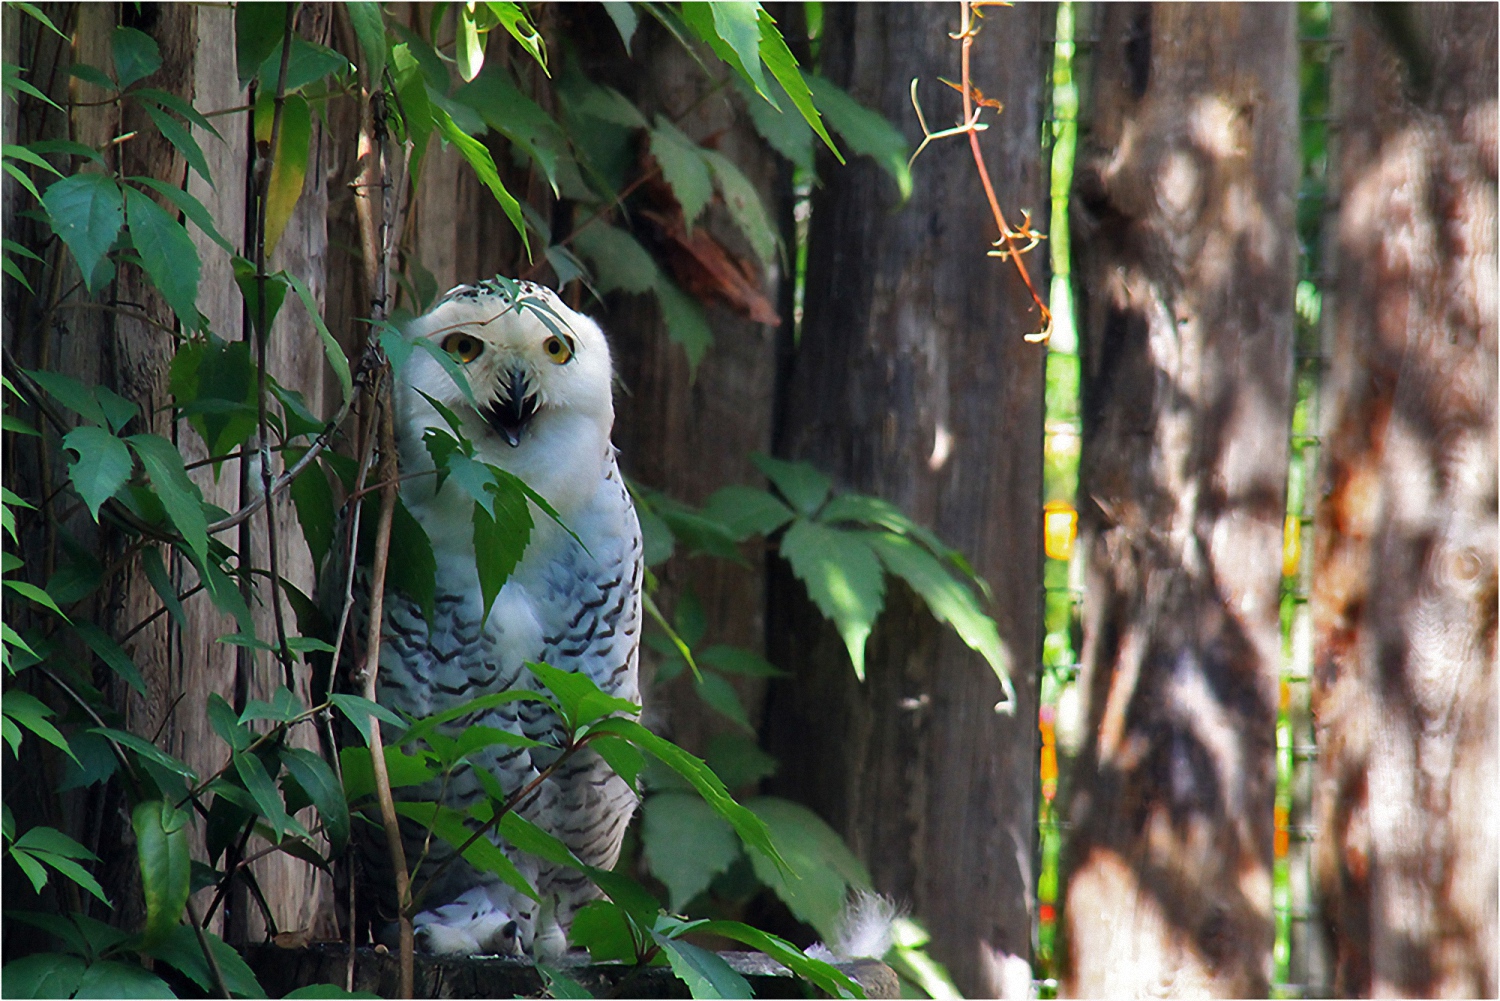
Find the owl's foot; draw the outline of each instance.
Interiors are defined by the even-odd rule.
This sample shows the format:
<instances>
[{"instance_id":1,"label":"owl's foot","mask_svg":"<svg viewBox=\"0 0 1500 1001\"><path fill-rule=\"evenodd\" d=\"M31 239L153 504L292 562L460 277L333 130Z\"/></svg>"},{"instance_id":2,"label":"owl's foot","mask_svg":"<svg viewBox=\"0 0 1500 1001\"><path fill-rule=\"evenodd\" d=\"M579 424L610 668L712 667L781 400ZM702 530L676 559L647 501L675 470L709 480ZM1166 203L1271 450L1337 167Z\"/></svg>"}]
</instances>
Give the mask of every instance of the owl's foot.
<instances>
[{"instance_id":1,"label":"owl's foot","mask_svg":"<svg viewBox=\"0 0 1500 1001\"><path fill-rule=\"evenodd\" d=\"M429 953L444 955L522 955L518 924L505 909L497 907L483 887L474 887L451 903L419 913L413 920L417 948Z\"/></svg>"}]
</instances>

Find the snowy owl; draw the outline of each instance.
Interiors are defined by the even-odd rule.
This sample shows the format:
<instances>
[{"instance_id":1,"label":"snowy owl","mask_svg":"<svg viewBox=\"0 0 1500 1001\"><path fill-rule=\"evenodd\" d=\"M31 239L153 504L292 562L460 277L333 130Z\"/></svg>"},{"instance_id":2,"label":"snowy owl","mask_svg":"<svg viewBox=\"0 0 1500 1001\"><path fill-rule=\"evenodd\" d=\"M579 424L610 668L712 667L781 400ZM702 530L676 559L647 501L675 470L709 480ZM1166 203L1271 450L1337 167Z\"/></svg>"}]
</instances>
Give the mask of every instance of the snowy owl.
<instances>
[{"instance_id":1,"label":"snowy owl","mask_svg":"<svg viewBox=\"0 0 1500 1001\"><path fill-rule=\"evenodd\" d=\"M539 284L489 281L453 289L406 329L411 340L425 339L460 365L472 389L473 404L429 352L414 350L395 388L402 501L429 535L436 561L436 594L432 618L400 591L387 590L378 679L378 701L420 717L438 713L479 696L517 688L540 689L526 662L584 674L609 694L639 703L637 664L641 620L642 536L610 439L613 421L612 363L601 328ZM522 953L547 957L561 950L574 912L599 894L581 873L552 865L498 842L543 898L540 904L492 876L456 859L433 886L415 920L418 948L446 954ZM423 433L448 426L423 393L457 413L477 458L516 475L549 502L580 543L533 505L534 530L524 555L486 616L475 566L471 497L451 477L435 489L437 477L417 475L434 467ZM612 868L637 801L634 793L594 752L583 750L547 779L518 812L561 840L588 866ZM445 782L395 790L399 799L439 801L462 812L487 795L474 769L487 770L508 794L522 787L558 756L552 750L495 745L474 754ZM559 723L550 708L523 700L469 715L446 728L451 737L472 726L487 726L554 743ZM376 927L387 926L395 919L394 884L382 830L361 823L362 884L378 898ZM453 851L434 837L413 885L420 885ZM425 849L420 826L402 821L407 862L414 865Z\"/></svg>"}]
</instances>

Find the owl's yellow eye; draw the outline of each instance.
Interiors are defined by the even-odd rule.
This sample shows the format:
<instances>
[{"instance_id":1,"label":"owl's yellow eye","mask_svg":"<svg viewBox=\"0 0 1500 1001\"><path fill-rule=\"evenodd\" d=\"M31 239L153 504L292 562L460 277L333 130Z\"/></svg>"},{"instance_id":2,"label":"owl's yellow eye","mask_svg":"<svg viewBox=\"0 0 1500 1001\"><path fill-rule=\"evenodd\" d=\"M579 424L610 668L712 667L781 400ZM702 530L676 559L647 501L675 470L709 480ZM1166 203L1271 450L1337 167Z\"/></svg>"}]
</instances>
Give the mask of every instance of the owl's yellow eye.
<instances>
[{"instance_id":1,"label":"owl's yellow eye","mask_svg":"<svg viewBox=\"0 0 1500 1001\"><path fill-rule=\"evenodd\" d=\"M554 335L548 337L544 342L543 347L549 359L554 363L560 365L566 363L572 357L573 351L570 345L560 337Z\"/></svg>"},{"instance_id":2,"label":"owl's yellow eye","mask_svg":"<svg viewBox=\"0 0 1500 1001\"><path fill-rule=\"evenodd\" d=\"M469 363L479 356L483 349L483 343L472 335L461 333L454 333L445 338L441 347L456 360L462 363Z\"/></svg>"}]
</instances>

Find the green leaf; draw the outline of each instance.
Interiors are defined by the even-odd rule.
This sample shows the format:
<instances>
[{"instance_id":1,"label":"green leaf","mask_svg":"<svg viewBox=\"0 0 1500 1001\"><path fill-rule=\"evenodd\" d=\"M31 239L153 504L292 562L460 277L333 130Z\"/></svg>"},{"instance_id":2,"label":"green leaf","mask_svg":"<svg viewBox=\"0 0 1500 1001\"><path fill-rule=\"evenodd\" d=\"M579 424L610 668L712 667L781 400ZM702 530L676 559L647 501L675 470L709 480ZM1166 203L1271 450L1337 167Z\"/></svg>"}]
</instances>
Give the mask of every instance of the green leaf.
<instances>
[{"instance_id":1,"label":"green leaf","mask_svg":"<svg viewBox=\"0 0 1500 1001\"><path fill-rule=\"evenodd\" d=\"M167 936L145 951L148 955L167 963L183 973L204 991L213 991L216 987L213 973L204 957L202 948L193 929L185 925L179 925ZM253 972L236 950L211 932L204 932L205 938L232 996L238 997L263 998L265 994Z\"/></svg>"},{"instance_id":2,"label":"green leaf","mask_svg":"<svg viewBox=\"0 0 1500 1001\"><path fill-rule=\"evenodd\" d=\"M6 62L3 66L3 85L5 89L17 91L24 93L41 101L60 111L64 110L59 104L30 83L20 78L21 68ZM110 88L114 88L111 81Z\"/></svg>"},{"instance_id":3,"label":"green leaf","mask_svg":"<svg viewBox=\"0 0 1500 1001\"><path fill-rule=\"evenodd\" d=\"M148 579L170 613L180 627L185 627L187 623L185 612L157 547L148 545L142 552L142 565Z\"/></svg>"},{"instance_id":4,"label":"green leaf","mask_svg":"<svg viewBox=\"0 0 1500 1001\"><path fill-rule=\"evenodd\" d=\"M455 47L455 58L460 77L466 82L472 81L479 73L484 64L484 45L474 19L475 13L474 8L464 5L456 9L457 17Z\"/></svg>"},{"instance_id":5,"label":"green leaf","mask_svg":"<svg viewBox=\"0 0 1500 1001\"><path fill-rule=\"evenodd\" d=\"M459 91L455 99L475 109L490 127L520 147L522 152L541 167L555 194L558 190L558 169L560 160L572 159L567 136L549 114L514 86L506 69L501 64L494 64L470 84Z\"/></svg>"},{"instance_id":6,"label":"green leaf","mask_svg":"<svg viewBox=\"0 0 1500 1001\"><path fill-rule=\"evenodd\" d=\"M144 759L151 761L162 768L195 783L197 779L196 773L185 763L161 750L149 741L127 731L104 727L95 727L88 731L108 738L121 745L134 751Z\"/></svg>"},{"instance_id":7,"label":"green leaf","mask_svg":"<svg viewBox=\"0 0 1500 1001\"><path fill-rule=\"evenodd\" d=\"M421 525L398 497L393 514L386 582L388 587L401 591L420 606L430 618L435 600L436 562L430 540ZM360 559L372 560L378 508L378 496L361 519Z\"/></svg>"},{"instance_id":8,"label":"green leaf","mask_svg":"<svg viewBox=\"0 0 1500 1001\"><path fill-rule=\"evenodd\" d=\"M100 507L120 489L128 479L133 467L133 460L127 447L118 437L99 427L81 425L68 432L63 439L63 446L77 455L77 459L69 462L69 477L96 523Z\"/></svg>"},{"instance_id":9,"label":"green leaf","mask_svg":"<svg viewBox=\"0 0 1500 1001\"><path fill-rule=\"evenodd\" d=\"M5 162L0 164L0 168L10 175L26 190L35 198L40 201L41 196L34 184L24 171L13 163Z\"/></svg>"},{"instance_id":10,"label":"green leaf","mask_svg":"<svg viewBox=\"0 0 1500 1001\"><path fill-rule=\"evenodd\" d=\"M187 101L177 95L156 88L142 88L135 91L133 97L155 104L179 115L191 124L204 130L222 142L223 137L208 119ZM78 154L86 156L93 151L86 147L81 148L86 151Z\"/></svg>"},{"instance_id":11,"label":"green leaf","mask_svg":"<svg viewBox=\"0 0 1500 1001\"><path fill-rule=\"evenodd\" d=\"M49 187L41 199L54 231L67 245L77 261L89 293L95 290L92 278L98 265L112 246L124 222L124 197L118 184L109 176L97 173L81 173L56 182Z\"/></svg>"},{"instance_id":12,"label":"green leaf","mask_svg":"<svg viewBox=\"0 0 1500 1001\"><path fill-rule=\"evenodd\" d=\"M430 828L434 834L456 849L461 847L473 833L464 821L464 815L451 808L428 802L399 802L394 805L398 814L408 817ZM479 871L490 873L532 899L540 902L540 895L504 852L486 837L482 836L462 852L463 859Z\"/></svg>"},{"instance_id":13,"label":"green leaf","mask_svg":"<svg viewBox=\"0 0 1500 1001\"><path fill-rule=\"evenodd\" d=\"M814 515L827 497L832 485L831 480L809 463L784 461L756 452L750 456L753 463L776 487L798 512L808 516Z\"/></svg>"},{"instance_id":14,"label":"green leaf","mask_svg":"<svg viewBox=\"0 0 1500 1001\"><path fill-rule=\"evenodd\" d=\"M744 707L734 687L721 675L711 672L703 672L701 678L696 681L696 691L700 699L724 716L748 732L753 732Z\"/></svg>"},{"instance_id":15,"label":"green leaf","mask_svg":"<svg viewBox=\"0 0 1500 1001\"><path fill-rule=\"evenodd\" d=\"M857 677L863 681L865 644L884 601L884 576L880 563L860 533L837 530L808 520L799 520L788 529L781 541L779 554L789 562L794 574L805 584L809 596L826 617L833 621L845 642Z\"/></svg>"},{"instance_id":16,"label":"green leaf","mask_svg":"<svg viewBox=\"0 0 1500 1001\"><path fill-rule=\"evenodd\" d=\"M776 772L778 765L776 759L759 748L753 739L743 735L731 733L723 733L715 736L710 742L705 758L706 762L722 780L727 788L733 790L755 783Z\"/></svg>"},{"instance_id":17,"label":"green leaf","mask_svg":"<svg viewBox=\"0 0 1500 1001\"><path fill-rule=\"evenodd\" d=\"M385 30L379 4L368 0L357 0L344 5L364 56L364 66L368 80L377 81L382 78L387 54Z\"/></svg>"},{"instance_id":18,"label":"green leaf","mask_svg":"<svg viewBox=\"0 0 1500 1001\"><path fill-rule=\"evenodd\" d=\"M187 163L213 188L213 180L204 153L189 129L172 117L166 110L149 103L144 103L144 109L163 135L184 157Z\"/></svg>"},{"instance_id":19,"label":"green leaf","mask_svg":"<svg viewBox=\"0 0 1500 1001\"><path fill-rule=\"evenodd\" d=\"M88 998L121 999L172 998L176 996L164 981L152 973L133 963L106 960L93 963L84 973L74 997L80 999Z\"/></svg>"},{"instance_id":20,"label":"green leaf","mask_svg":"<svg viewBox=\"0 0 1500 1001\"><path fill-rule=\"evenodd\" d=\"M94 389L86 386L72 377L56 372L22 369L25 374L66 407L85 419L99 425L106 425L108 421Z\"/></svg>"},{"instance_id":21,"label":"green leaf","mask_svg":"<svg viewBox=\"0 0 1500 1001\"><path fill-rule=\"evenodd\" d=\"M0 148L0 156L17 159L30 164L40 167L58 177L64 176L55 167L29 148L25 146L13 144L2 144Z\"/></svg>"},{"instance_id":22,"label":"green leaf","mask_svg":"<svg viewBox=\"0 0 1500 1001\"><path fill-rule=\"evenodd\" d=\"M554 697L561 714L575 727L584 727L612 713L640 714L641 706L628 700L609 695L599 689L596 683L587 674L560 670L545 664L527 661L526 667Z\"/></svg>"},{"instance_id":23,"label":"green leaf","mask_svg":"<svg viewBox=\"0 0 1500 1001\"><path fill-rule=\"evenodd\" d=\"M760 57L806 121L824 142L840 164L846 162L827 132L794 56L790 51L770 15L762 9L759 13Z\"/></svg>"},{"instance_id":24,"label":"green leaf","mask_svg":"<svg viewBox=\"0 0 1500 1001\"><path fill-rule=\"evenodd\" d=\"M85 64L73 64L68 69L69 75L112 93L118 92L119 88L113 79L96 67Z\"/></svg>"},{"instance_id":25,"label":"green leaf","mask_svg":"<svg viewBox=\"0 0 1500 1001\"><path fill-rule=\"evenodd\" d=\"M654 128L650 132L651 151L682 210L687 229L690 233L694 223L708 203L713 194L713 181L702 150L664 115L658 114Z\"/></svg>"},{"instance_id":26,"label":"green leaf","mask_svg":"<svg viewBox=\"0 0 1500 1001\"><path fill-rule=\"evenodd\" d=\"M53 953L38 953L7 962L0 973L0 993L7 998L71 998L77 989L86 968L85 961L76 956Z\"/></svg>"},{"instance_id":27,"label":"green leaf","mask_svg":"<svg viewBox=\"0 0 1500 1001\"><path fill-rule=\"evenodd\" d=\"M100 659L142 696L147 694L146 684L133 660L117 642L102 629L90 622L80 621L74 624L77 633Z\"/></svg>"},{"instance_id":28,"label":"green leaf","mask_svg":"<svg viewBox=\"0 0 1500 1001\"><path fill-rule=\"evenodd\" d=\"M289 490L305 540L315 568L321 568L333 544L336 528L335 503L333 494L321 464L315 461L292 481ZM288 448L283 453L289 467L299 461L307 450Z\"/></svg>"},{"instance_id":29,"label":"green leaf","mask_svg":"<svg viewBox=\"0 0 1500 1001\"><path fill-rule=\"evenodd\" d=\"M245 750L250 747L256 735L239 721L239 715L223 697L216 693L209 693L206 702L206 712L210 725L216 734L236 752Z\"/></svg>"},{"instance_id":30,"label":"green leaf","mask_svg":"<svg viewBox=\"0 0 1500 1001\"><path fill-rule=\"evenodd\" d=\"M4 586L9 588L29 600L47 608L66 620L70 621L67 616L63 613L54 600L46 591L28 582L7 577L3 582Z\"/></svg>"},{"instance_id":31,"label":"green leaf","mask_svg":"<svg viewBox=\"0 0 1500 1001\"><path fill-rule=\"evenodd\" d=\"M622 778L635 790L639 791L638 779L646 764L644 757L634 746L619 738L609 737L601 737L589 742L590 748L602 758L616 774Z\"/></svg>"},{"instance_id":32,"label":"green leaf","mask_svg":"<svg viewBox=\"0 0 1500 1001\"><path fill-rule=\"evenodd\" d=\"M10 687L0 697L3 702L3 713L6 718L14 721L60 749L71 758L73 753L66 739L47 719L55 714L50 708L30 694ZM18 753L18 741L11 741L12 751Z\"/></svg>"},{"instance_id":33,"label":"green leaf","mask_svg":"<svg viewBox=\"0 0 1500 1001\"><path fill-rule=\"evenodd\" d=\"M190 890L191 873L190 832L187 815L158 799L137 804L132 815L132 825L135 833L147 914L143 938L147 946L168 936L181 919Z\"/></svg>"},{"instance_id":34,"label":"green leaf","mask_svg":"<svg viewBox=\"0 0 1500 1001\"><path fill-rule=\"evenodd\" d=\"M713 3L685 2L680 6L683 21L767 100L771 101L761 66L760 50L759 3L740 0Z\"/></svg>"},{"instance_id":35,"label":"green leaf","mask_svg":"<svg viewBox=\"0 0 1500 1001\"><path fill-rule=\"evenodd\" d=\"M235 11L235 31L236 61L240 87L245 88L255 76L266 59L280 47L285 31L288 4L279 2L237 4Z\"/></svg>"},{"instance_id":36,"label":"green leaf","mask_svg":"<svg viewBox=\"0 0 1500 1001\"><path fill-rule=\"evenodd\" d=\"M788 673L775 667L758 654L746 649L722 645L715 645L704 650L697 655L698 660L723 672L751 677L785 677Z\"/></svg>"},{"instance_id":37,"label":"green leaf","mask_svg":"<svg viewBox=\"0 0 1500 1001\"><path fill-rule=\"evenodd\" d=\"M384 747L388 775L392 789L420 785L439 773L432 753L406 754L396 747ZM345 748L339 752L346 800L351 803L357 803L365 797L374 795L375 787L371 757L368 748Z\"/></svg>"},{"instance_id":38,"label":"green leaf","mask_svg":"<svg viewBox=\"0 0 1500 1001\"><path fill-rule=\"evenodd\" d=\"M628 233L618 227L602 224L596 224L577 231L573 242L578 251L592 266L600 292L621 291L633 293L644 293L654 288L659 280L658 268L648 252Z\"/></svg>"},{"instance_id":39,"label":"green leaf","mask_svg":"<svg viewBox=\"0 0 1500 1001\"><path fill-rule=\"evenodd\" d=\"M570 944L588 949L591 958L596 964L615 961L634 963L637 957L637 946L623 908L614 902L600 900L587 904L576 913L569 934Z\"/></svg>"},{"instance_id":40,"label":"green leaf","mask_svg":"<svg viewBox=\"0 0 1500 1001\"><path fill-rule=\"evenodd\" d=\"M141 460L163 506L189 547L200 560L208 560L208 537L200 490L187 475L182 456L175 445L158 435L137 434L126 439Z\"/></svg>"},{"instance_id":41,"label":"green leaf","mask_svg":"<svg viewBox=\"0 0 1500 1001\"><path fill-rule=\"evenodd\" d=\"M910 149L903 134L889 121L878 113L862 106L844 91L820 76L805 74L804 78L814 101L830 125L836 130L855 153L870 156L896 181L903 202L909 198L912 188L912 179L908 163Z\"/></svg>"},{"instance_id":42,"label":"green leaf","mask_svg":"<svg viewBox=\"0 0 1500 1001\"><path fill-rule=\"evenodd\" d=\"M942 542L933 532L916 522L894 505L880 498L856 494L842 494L829 502L818 515L818 521L831 525L845 522L863 526L868 525L878 526L899 535L911 536L919 541L935 555L949 560L958 554Z\"/></svg>"},{"instance_id":43,"label":"green leaf","mask_svg":"<svg viewBox=\"0 0 1500 1001\"><path fill-rule=\"evenodd\" d=\"M753 996L749 984L717 954L682 940L675 940L653 930L652 937L665 954L675 975L687 985L692 998L747 998Z\"/></svg>"},{"instance_id":44,"label":"green leaf","mask_svg":"<svg viewBox=\"0 0 1500 1001\"><path fill-rule=\"evenodd\" d=\"M538 962L535 967L543 979L546 990L546 996L559 999L590 999L595 996L576 981L560 970Z\"/></svg>"},{"instance_id":45,"label":"green leaf","mask_svg":"<svg viewBox=\"0 0 1500 1001\"><path fill-rule=\"evenodd\" d=\"M308 167L311 135L311 115L306 99L297 93L284 96L280 127L265 207L265 235L267 256L273 251L294 211L303 189ZM274 121L274 96L263 90L257 99L255 110L255 134L258 142L269 144Z\"/></svg>"},{"instance_id":46,"label":"green leaf","mask_svg":"<svg viewBox=\"0 0 1500 1001\"><path fill-rule=\"evenodd\" d=\"M352 64L341 54L325 46L311 42L293 33L291 54L288 61L285 83L285 94L289 96L310 84L334 75L344 74L352 70ZM258 73L265 92L273 96L276 88L280 78L282 48L279 39L276 47L262 64Z\"/></svg>"},{"instance_id":47,"label":"green leaf","mask_svg":"<svg viewBox=\"0 0 1500 1001\"><path fill-rule=\"evenodd\" d=\"M834 998L865 998L862 986L830 964L812 959L783 939L739 922L729 921L710 921L693 928L696 932L721 936L750 946L763 952Z\"/></svg>"},{"instance_id":48,"label":"green leaf","mask_svg":"<svg viewBox=\"0 0 1500 1001\"><path fill-rule=\"evenodd\" d=\"M121 26L113 30L110 41L111 53L118 85L122 90L157 71L162 66L162 58L156 41L144 33L135 29Z\"/></svg>"},{"instance_id":49,"label":"green leaf","mask_svg":"<svg viewBox=\"0 0 1500 1001\"><path fill-rule=\"evenodd\" d=\"M795 513L781 501L766 491L742 485L731 485L720 489L709 498L702 511L703 516L724 525L737 543L754 535L769 535L793 519Z\"/></svg>"},{"instance_id":50,"label":"green leaf","mask_svg":"<svg viewBox=\"0 0 1500 1001\"><path fill-rule=\"evenodd\" d=\"M780 857L763 822L732 798L722 782L704 762L674 744L652 733L635 721L616 717L604 720L594 726L591 732L609 733L622 737L659 760L687 780L716 812L730 822L745 844L765 854L774 861L779 861Z\"/></svg>"},{"instance_id":51,"label":"green leaf","mask_svg":"<svg viewBox=\"0 0 1500 1001\"><path fill-rule=\"evenodd\" d=\"M702 149L701 159L711 168L716 185L735 223L750 244L764 268L769 268L775 263L777 238L759 194L751 183L733 162L716 150Z\"/></svg>"},{"instance_id":52,"label":"green leaf","mask_svg":"<svg viewBox=\"0 0 1500 1001\"><path fill-rule=\"evenodd\" d=\"M644 856L652 875L666 885L670 896L669 909L680 914L690 901L708 888L714 877L728 869L741 854L739 842L731 825L695 794L666 792L650 796L644 805L641 835Z\"/></svg>"},{"instance_id":53,"label":"green leaf","mask_svg":"<svg viewBox=\"0 0 1500 1001\"><path fill-rule=\"evenodd\" d=\"M131 238L144 269L176 313L185 328L195 330L200 326L200 319L196 306L200 269L198 253L184 227L161 208L154 200L132 188L125 188L125 198L129 219Z\"/></svg>"},{"instance_id":54,"label":"green leaf","mask_svg":"<svg viewBox=\"0 0 1500 1001\"><path fill-rule=\"evenodd\" d=\"M267 820L274 835L274 841L279 845L288 825L288 818L281 795L259 759L254 754L238 753L234 755L235 770L248 791L255 800L262 814Z\"/></svg>"},{"instance_id":55,"label":"green leaf","mask_svg":"<svg viewBox=\"0 0 1500 1001\"><path fill-rule=\"evenodd\" d=\"M492 157L484 145L460 129L446 110L435 105L432 109L434 122L447 140L457 147L481 181L487 186L521 237L529 261L530 259L529 241L519 203L506 189L499 176Z\"/></svg>"},{"instance_id":56,"label":"green leaf","mask_svg":"<svg viewBox=\"0 0 1500 1001\"><path fill-rule=\"evenodd\" d=\"M407 137L413 144L409 169L413 185L419 182L421 167L433 128L433 116L427 90L426 76L419 61L412 53L410 43L401 43L393 48L392 55L399 109Z\"/></svg>"},{"instance_id":57,"label":"green leaf","mask_svg":"<svg viewBox=\"0 0 1500 1001\"><path fill-rule=\"evenodd\" d=\"M330 694L329 699L350 721L357 729L368 746L371 738L371 717L389 723L402 730L407 729L407 723L393 712L377 703L358 696L346 694Z\"/></svg>"},{"instance_id":58,"label":"green leaf","mask_svg":"<svg viewBox=\"0 0 1500 1001\"><path fill-rule=\"evenodd\" d=\"M746 806L765 822L790 871L787 876L769 861L752 853L751 860L758 877L776 893L798 919L811 924L826 941L834 941L841 931L840 920L850 890L870 890L869 873L834 830L805 806L774 797L761 797L747 801Z\"/></svg>"},{"instance_id":59,"label":"green leaf","mask_svg":"<svg viewBox=\"0 0 1500 1001\"><path fill-rule=\"evenodd\" d=\"M315 984L299 988L284 995L285 999L373 999L373 1001L380 1001L382 996L375 993L363 991L347 991L340 987L330 984Z\"/></svg>"},{"instance_id":60,"label":"green leaf","mask_svg":"<svg viewBox=\"0 0 1500 1001\"><path fill-rule=\"evenodd\" d=\"M303 713L303 706L295 694L284 685L276 687L269 702L257 699L250 699L238 720L241 724L257 720L270 720L280 723L289 723Z\"/></svg>"},{"instance_id":61,"label":"green leaf","mask_svg":"<svg viewBox=\"0 0 1500 1001\"><path fill-rule=\"evenodd\" d=\"M660 274L654 289L670 339L683 347L688 357L691 372L695 374L697 365L713 340L713 333L698 303L681 291L670 279Z\"/></svg>"},{"instance_id":62,"label":"green leaf","mask_svg":"<svg viewBox=\"0 0 1500 1001\"><path fill-rule=\"evenodd\" d=\"M202 232L229 254L234 255L234 247L219 233L211 216L201 201L187 191L154 178L142 176L133 176L128 180L145 186L169 199Z\"/></svg>"},{"instance_id":63,"label":"green leaf","mask_svg":"<svg viewBox=\"0 0 1500 1001\"><path fill-rule=\"evenodd\" d=\"M103 155L91 147L75 141L63 139L46 139L28 143L26 147L34 152L45 155L58 154L81 157L96 163L102 167L105 165ZM136 91L138 97L144 91Z\"/></svg>"},{"instance_id":64,"label":"green leaf","mask_svg":"<svg viewBox=\"0 0 1500 1001\"><path fill-rule=\"evenodd\" d=\"M297 294L315 325L323 345L325 355L339 382L343 400L348 401L352 395L352 379L348 359L343 349L325 323L318 308L316 300L306 283L298 276L289 272L285 274L286 280Z\"/></svg>"},{"instance_id":65,"label":"green leaf","mask_svg":"<svg viewBox=\"0 0 1500 1001\"><path fill-rule=\"evenodd\" d=\"M34 288L26 278L18 265L8 256L2 256L0 260L0 270L9 275L17 281L30 292L35 293ZM14 430L20 433L35 432L27 424L7 415L0 419L0 431L9 431Z\"/></svg>"},{"instance_id":66,"label":"green leaf","mask_svg":"<svg viewBox=\"0 0 1500 1001\"><path fill-rule=\"evenodd\" d=\"M529 21L525 12L518 4L510 2L489 2L485 5L517 43L535 59L545 72L549 72L545 42L540 33Z\"/></svg>"},{"instance_id":67,"label":"green leaf","mask_svg":"<svg viewBox=\"0 0 1500 1001\"><path fill-rule=\"evenodd\" d=\"M311 751L302 748L282 747L279 754L286 769L301 787L317 810L330 844L330 850L334 856L342 854L350 835L350 818L342 787L332 771L323 759Z\"/></svg>"},{"instance_id":68,"label":"green leaf","mask_svg":"<svg viewBox=\"0 0 1500 1001\"><path fill-rule=\"evenodd\" d=\"M627 55L631 55L631 46L633 37L638 26L638 16L635 11L632 4L623 0L605 0L603 6L613 22L620 36Z\"/></svg>"},{"instance_id":69,"label":"green leaf","mask_svg":"<svg viewBox=\"0 0 1500 1001\"><path fill-rule=\"evenodd\" d=\"M54 33L63 38L68 38L45 14L31 3L22 2L22 0L11 0L10 6L25 13L38 21Z\"/></svg>"},{"instance_id":70,"label":"green leaf","mask_svg":"<svg viewBox=\"0 0 1500 1001\"><path fill-rule=\"evenodd\" d=\"M973 593L949 573L926 549L904 537L888 533L865 533L869 546L892 573L902 578L923 600L935 618L952 626L966 645L983 656L995 674L1011 704L1016 698L1009 678L1010 657L993 619L985 615ZM1007 703L999 703L996 710Z\"/></svg>"},{"instance_id":71,"label":"green leaf","mask_svg":"<svg viewBox=\"0 0 1500 1001\"><path fill-rule=\"evenodd\" d=\"M477 573L481 588L483 617L487 617L503 585L521 559L530 540L533 524L526 495L517 487L515 478L494 476L490 469L462 455L453 455L450 466L456 479L463 483L458 469L476 467L486 473L485 482L475 499L472 520Z\"/></svg>"}]
</instances>

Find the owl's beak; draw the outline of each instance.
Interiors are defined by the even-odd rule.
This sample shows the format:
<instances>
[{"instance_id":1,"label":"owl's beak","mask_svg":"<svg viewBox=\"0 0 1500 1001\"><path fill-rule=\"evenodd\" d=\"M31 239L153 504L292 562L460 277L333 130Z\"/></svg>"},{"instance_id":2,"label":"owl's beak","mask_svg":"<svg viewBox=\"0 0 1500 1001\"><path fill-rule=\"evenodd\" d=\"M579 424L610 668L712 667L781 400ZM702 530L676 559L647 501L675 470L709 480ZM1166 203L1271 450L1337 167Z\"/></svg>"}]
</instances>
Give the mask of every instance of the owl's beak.
<instances>
[{"instance_id":1,"label":"owl's beak","mask_svg":"<svg viewBox=\"0 0 1500 1001\"><path fill-rule=\"evenodd\" d=\"M502 435L511 447L518 447L521 434L527 424L537 411L537 399L530 387L526 372L519 368L514 368L501 375L501 387L503 399L497 400L486 408L483 415L490 426Z\"/></svg>"}]
</instances>

